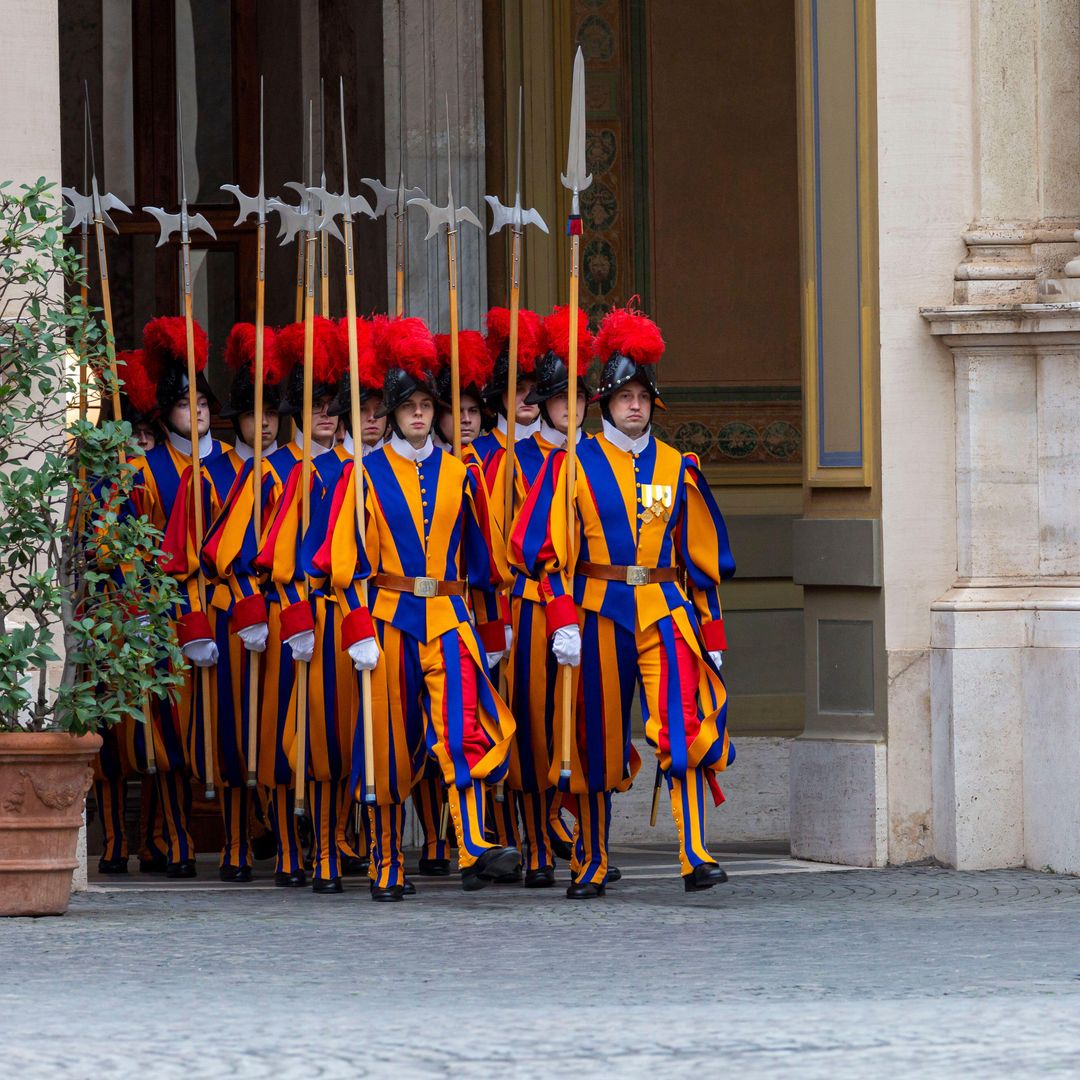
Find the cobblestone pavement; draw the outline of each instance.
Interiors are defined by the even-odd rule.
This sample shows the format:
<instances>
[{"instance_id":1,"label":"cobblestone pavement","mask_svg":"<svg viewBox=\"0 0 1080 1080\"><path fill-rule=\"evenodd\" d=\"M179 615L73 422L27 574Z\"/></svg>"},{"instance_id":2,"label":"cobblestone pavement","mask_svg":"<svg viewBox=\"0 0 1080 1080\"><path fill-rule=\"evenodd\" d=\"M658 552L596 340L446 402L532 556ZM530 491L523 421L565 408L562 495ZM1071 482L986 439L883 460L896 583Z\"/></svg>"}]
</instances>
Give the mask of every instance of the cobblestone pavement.
<instances>
[{"instance_id":1,"label":"cobblestone pavement","mask_svg":"<svg viewBox=\"0 0 1080 1080\"><path fill-rule=\"evenodd\" d=\"M499 887L464 895L454 881L417 883L421 894L399 905L373 905L359 881L337 898L274 889L264 880L245 886L133 878L76 896L65 919L0 921L0 1059L5 1077L192 1077L534 1076L544 1074L835 1078L1080 1076L1080 879L1018 871L971 873L924 869L822 871L772 855L724 857L732 882L707 894L685 895L667 852L639 848L617 854L625 878L600 902L572 904L560 894Z\"/></svg>"}]
</instances>

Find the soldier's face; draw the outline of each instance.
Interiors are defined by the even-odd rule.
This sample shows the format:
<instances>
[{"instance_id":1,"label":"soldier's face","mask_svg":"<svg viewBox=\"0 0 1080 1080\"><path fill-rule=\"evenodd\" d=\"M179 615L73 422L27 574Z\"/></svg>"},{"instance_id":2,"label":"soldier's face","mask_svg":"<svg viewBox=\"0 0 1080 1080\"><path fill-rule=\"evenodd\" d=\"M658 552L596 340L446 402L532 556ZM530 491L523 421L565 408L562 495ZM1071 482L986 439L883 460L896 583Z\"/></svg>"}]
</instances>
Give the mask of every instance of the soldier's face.
<instances>
[{"instance_id":1,"label":"soldier's face","mask_svg":"<svg viewBox=\"0 0 1080 1080\"><path fill-rule=\"evenodd\" d=\"M480 434L481 420L481 413L479 403L470 396L462 394L460 406L461 426L461 441L463 446L469 445ZM449 411L445 410L440 414L439 423L439 432L445 442L452 443L453 435L452 417Z\"/></svg>"},{"instance_id":2,"label":"soldier's face","mask_svg":"<svg viewBox=\"0 0 1080 1080\"><path fill-rule=\"evenodd\" d=\"M179 435L184 438L190 439L192 429L188 396L185 394L170 411L168 418L169 426ZM196 397L197 420L198 432L200 437L204 435L209 431L210 423L210 414L208 401L205 395L197 392Z\"/></svg>"},{"instance_id":3,"label":"soldier's face","mask_svg":"<svg viewBox=\"0 0 1080 1080\"><path fill-rule=\"evenodd\" d=\"M652 397L648 390L635 381L615 392L609 400L609 407L612 423L624 434L631 438L636 438L643 434L650 422L652 409Z\"/></svg>"},{"instance_id":4,"label":"soldier's face","mask_svg":"<svg viewBox=\"0 0 1080 1080\"><path fill-rule=\"evenodd\" d=\"M373 397L361 403L361 435L363 444L367 446L373 446L384 437L388 418L376 416L383 402L380 397Z\"/></svg>"},{"instance_id":5,"label":"soldier's face","mask_svg":"<svg viewBox=\"0 0 1080 1080\"><path fill-rule=\"evenodd\" d=\"M312 439L324 446L333 447L336 436L338 423L338 417L329 415L331 400L330 396L324 396L313 402L312 413Z\"/></svg>"},{"instance_id":6,"label":"soldier's face","mask_svg":"<svg viewBox=\"0 0 1080 1080\"><path fill-rule=\"evenodd\" d=\"M279 417L276 410L264 408L262 428L262 445L264 449L273 443L277 437L279 426ZM243 414L239 418L241 437L248 446L254 446L255 438L255 416L252 412Z\"/></svg>"},{"instance_id":7,"label":"soldier's face","mask_svg":"<svg viewBox=\"0 0 1080 1080\"><path fill-rule=\"evenodd\" d=\"M525 397L531 392L535 385L535 380L528 378L520 378L517 385L516 406L516 424L530 424L535 422L539 415L539 405L524 404ZM503 393L502 398L503 407L508 411L508 391Z\"/></svg>"},{"instance_id":8,"label":"soldier's face","mask_svg":"<svg viewBox=\"0 0 1080 1080\"><path fill-rule=\"evenodd\" d=\"M397 425L407 440L417 448L422 446L430 433L434 418L434 401L429 394L419 391L411 395L407 401L396 409L394 414Z\"/></svg>"},{"instance_id":9,"label":"soldier's face","mask_svg":"<svg viewBox=\"0 0 1080 1080\"><path fill-rule=\"evenodd\" d=\"M546 408L551 425L564 436L568 433L569 421L568 394L564 392L549 399L546 404ZM584 415L586 403L584 394L578 392L576 405L577 411L576 420L579 425Z\"/></svg>"},{"instance_id":10,"label":"soldier's face","mask_svg":"<svg viewBox=\"0 0 1080 1080\"><path fill-rule=\"evenodd\" d=\"M156 445L156 438L152 427L149 424L141 423L133 426L132 435L132 441L138 448L140 453L145 454Z\"/></svg>"}]
</instances>

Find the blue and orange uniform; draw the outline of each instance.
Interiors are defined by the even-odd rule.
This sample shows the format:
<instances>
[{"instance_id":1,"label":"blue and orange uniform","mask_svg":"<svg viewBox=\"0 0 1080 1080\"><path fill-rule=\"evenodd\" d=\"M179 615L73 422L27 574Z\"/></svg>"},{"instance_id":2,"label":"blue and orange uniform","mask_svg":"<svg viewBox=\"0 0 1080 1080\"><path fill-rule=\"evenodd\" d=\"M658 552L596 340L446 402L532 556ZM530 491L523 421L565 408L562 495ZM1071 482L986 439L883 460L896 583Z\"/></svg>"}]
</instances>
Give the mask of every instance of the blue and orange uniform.
<instances>
[{"instance_id":1,"label":"blue and orange uniform","mask_svg":"<svg viewBox=\"0 0 1080 1080\"><path fill-rule=\"evenodd\" d=\"M219 867L224 871L251 870L250 823L253 810L251 789L247 785L247 752L250 717L251 656L236 634L244 617L265 609L256 593L235 595L228 582L217 577L214 560L202 560L195 548L193 515L184 498L179 499L164 543L171 569L185 582L201 571L207 579L207 611L214 640L218 647L218 659L211 682L211 732L215 777L205 777L205 726L198 724L189 729L187 751L193 777L204 784L209 780L221 791L224 838ZM251 448L239 443L203 465L203 519L209 526L205 543L213 543L224 508L252 456ZM180 490L190 492L190 467L186 472ZM238 607L248 594L253 601Z\"/></svg>"},{"instance_id":2,"label":"blue and orange uniform","mask_svg":"<svg viewBox=\"0 0 1080 1080\"><path fill-rule=\"evenodd\" d=\"M727 647L718 586L735 572L724 520L696 461L654 437L649 428L633 438L614 426L609 409L612 396L636 381L647 389L655 406L658 396L650 369L664 349L657 327L642 314L616 310L608 315L597 337L597 351L607 356L597 400L603 401L604 433L579 444L573 490L568 492L564 452L551 453L514 526L509 555L515 566L541 579L550 594L544 614L551 634L571 625L580 633L580 666L574 668L576 706L567 786L579 796L579 825L569 897L600 896L607 876L611 793L628 788L641 764L631 742L630 715L634 692L640 690L646 737L667 780L679 839L680 862L687 889L706 888L725 878L705 846L706 786L722 801L716 775L735 759L726 728L726 691L714 658Z\"/></svg>"},{"instance_id":3,"label":"blue and orange uniform","mask_svg":"<svg viewBox=\"0 0 1080 1080\"><path fill-rule=\"evenodd\" d=\"M260 707L256 745L256 769L259 786L265 791L269 823L277 846L275 873L303 880L303 863L294 810L293 759L296 734L295 715L287 708L292 691L293 669L292 655L282 638L282 606L280 594L266 585L267 573L257 562L265 532L293 472L299 466L302 450L292 442L263 459L260 522L254 521L254 471L252 461L245 461L206 537L201 559L209 578L228 590L233 635L243 628L268 622L268 641L261 670ZM311 608L305 603L300 609L299 622L304 623L303 610Z\"/></svg>"},{"instance_id":4,"label":"blue and orange uniform","mask_svg":"<svg viewBox=\"0 0 1080 1080\"><path fill-rule=\"evenodd\" d=\"M551 778L555 750L554 727L557 698L557 666L551 653L540 582L514 568L512 574L513 582L508 592L513 640L507 667L507 696L517 727L510 751L507 786L513 793L521 831L522 853L528 870L535 871L554 865L553 836L568 844L573 840L560 816L561 796ZM520 512L549 455L565 443L565 438L542 424L538 433L516 444L512 522ZM494 525L498 532L504 532L505 503L503 496L508 457L502 449L488 459L487 470Z\"/></svg>"},{"instance_id":5,"label":"blue and orange uniform","mask_svg":"<svg viewBox=\"0 0 1080 1080\"><path fill-rule=\"evenodd\" d=\"M381 890L404 884L402 803L433 758L447 787L458 843L459 865L466 871L493 845L485 838L483 784L497 782L504 774L514 720L489 679L485 654L503 649L505 632L497 593L504 577L493 541L486 497L479 472L430 443L420 452L395 435L386 446L364 458L365 552L358 551L352 465L346 464L335 494L331 528L318 560L336 588L349 591L359 576L368 576L376 589L370 611L382 650L377 674L385 683L389 709L375 720L374 745L377 804L373 809L372 883ZM364 752L359 732L353 763L353 786L362 785Z\"/></svg>"},{"instance_id":6,"label":"blue and orange uniform","mask_svg":"<svg viewBox=\"0 0 1080 1080\"><path fill-rule=\"evenodd\" d=\"M306 692L306 790L313 821L315 883L335 881L341 877L339 838L346 826L341 814L351 767L353 732L357 710L356 681L351 663L341 644L342 612L335 592L307 575L301 543L302 470L298 459L291 469L285 491L275 506L258 560L269 573L268 589L282 611L279 626L283 643L276 704L281 723L295 731L298 695ZM310 505L313 511L307 541L323 536L317 509L328 496L341 472L341 459L331 448L312 457ZM314 631L315 649L307 671L307 686L301 687L286 639L301 628ZM291 454L296 448L294 443L284 449Z\"/></svg>"},{"instance_id":7,"label":"blue and orange uniform","mask_svg":"<svg viewBox=\"0 0 1080 1080\"><path fill-rule=\"evenodd\" d=\"M194 843L188 827L191 805L190 770L194 763L187 755L193 731L202 730L202 696L199 686L201 680L192 666L185 666L183 683L176 700L152 698L154 757L170 865L186 863L195 858ZM167 440L150 450L144 457L131 461L137 472L133 512L145 514L151 524L165 534L180 494L185 491L184 476L190 477L191 441L170 432ZM174 617L179 645L212 636L207 613L201 607L196 579L189 576L180 587L180 602ZM133 724L126 732L128 743L124 751L139 771L147 770L147 724ZM204 435L200 441L200 457L208 465L228 450L228 445Z\"/></svg>"}]
</instances>

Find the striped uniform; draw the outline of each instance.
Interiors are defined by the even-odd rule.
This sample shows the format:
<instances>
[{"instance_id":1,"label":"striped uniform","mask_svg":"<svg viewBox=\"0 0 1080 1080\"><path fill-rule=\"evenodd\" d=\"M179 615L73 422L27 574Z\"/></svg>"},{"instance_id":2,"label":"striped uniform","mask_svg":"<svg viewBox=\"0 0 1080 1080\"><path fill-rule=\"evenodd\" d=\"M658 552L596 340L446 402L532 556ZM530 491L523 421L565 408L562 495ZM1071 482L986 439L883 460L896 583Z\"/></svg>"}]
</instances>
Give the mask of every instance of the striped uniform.
<instances>
[{"instance_id":1,"label":"striped uniform","mask_svg":"<svg viewBox=\"0 0 1080 1080\"><path fill-rule=\"evenodd\" d=\"M459 866L468 868L490 844L484 837L483 782L495 783L504 775L514 719L489 680L484 653L505 647L497 590L506 572L492 538L490 517L480 472L434 446L423 460L411 461L390 444L364 458L365 508L365 552L358 551L352 465L346 464L334 496L331 528L316 563L329 573L335 589L349 590L359 576L377 575L371 613L382 650L376 677L385 681L389 709L375 715L374 746L377 807L373 809L372 879L382 888L404 884L401 844L404 817L402 803L433 757L446 784L459 845ZM387 577L435 579L449 595L424 596L393 588ZM353 761L353 786L363 781L365 749L358 724ZM466 584L471 592L475 625L465 598Z\"/></svg>"},{"instance_id":2,"label":"striped uniform","mask_svg":"<svg viewBox=\"0 0 1080 1080\"><path fill-rule=\"evenodd\" d=\"M276 695L269 689L264 698L267 705L275 698L277 730L291 730L295 744L298 694L306 692L306 791L313 822L315 879L323 881L341 877L340 849L348 819L342 814L351 767L353 735L358 706L355 673L341 639L343 611L336 592L308 578L301 543L302 501L300 448L292 443L269 458L279 475L285 470L278 462L294 457L283 492L276 501L257 562L268 571L271 603L276 599L280 613L275 630L280 638L278 671L273 672L268 664L267 678L276 677ZM319 523L320 510L341 474L342 456L323 448L312 458L311 525L305 541L317 548L325 535L325 522ZM314 630L315 652L307 668L307 687L301 687L286 639L301 630ZM295 768L295 746L290 756L290 769Z\"/></svg>"},{"instance_id":3,"label":"striped uniform","mask_svg":"<svg viewBox=\"0 0 1080 1080\"><path fill-rule=\"evenodd\" d=\"M201 569L208 581L208 613L219 656L211 684L211 727L214 749L215 783L221 790L225 842L221 856L221 867L251 867L250 821L253 808L250 790L247 786L247 743L249 723L250 654L237 635L238 605L244 596L235 596L228 583L218 578L213 560L200 561L195 549L193 516L183 494L174 509L164 547L177 573L188 579ZM233 448L203 466L203 520L207 527L206 544L213 544L223 511L251 456ZM205 783L205 729L197 724L188 734L188 752L193 777ZM266 606L255 603L254 609L264 611Z\"/></svg>"},{"instance_id":4,"label":"striped uniform","mask_svg":"<svg viewBox=\"0 0 1080 1080\"><path fill-rule=\"evenodd\" d=\"M538 580L516 571L509 595L513 645L507 668L507 697L517 725L509 760L507 785L514 794L511 815L520 818L523 856L530 870L554 865L550 835L559 820L558 791L550 779L554 757L554 710L557 699L557 666L551 653ZM538 432L528 438L516 442L513 518L518 514L554 446ZM507 453L501 448L486 458L485 475L489 487L494 525L501 535L505 533L505 484Z\"/></svg>"},{"instance_id":5,"label":"striped uniform","mask_svg":"<svg viewBox=\"0 0 1080 1080\"><path fill-rule=\"evenodd\" d=\"M622 450L602 435L580 443L575 491L575 564L567 567L567 499L563 452L551 454L515 524L509 555L517 567L543 579L552 596L545 611L549 632L576 621L582 633L581 666L575 670L577 713L571 753L570 789L579 795L580 824L574 869L577 882L602 884L606 875L611 792L628 788L640 764L631 742L630 715L634 692L640 689L646 736L667 778L680 839L680 859L684 875L702 862L714 862L704 846L706 781L719 802L722 797L714 777L735 759L726 729L726 690L706 652L726 647L719 595L719 582L735 573L723 518L696 463L652 436L638 455ZM659 568L663 579L640 585L590 575L584 565ZM573 574L573 595L567 593L567 569ZM677 578L685 573L688 591Z\"/></svg>"},{"instance_id":6,"label":"striped uniform","mask_svg":"<svg viewBox=\"0 0 1080 1080\"><path fill-rule=\"evenodd\" d=\"M296 735L295 716L287 707L292 693L293 669L291 654L280 637L281 610L280 595L266 586L267 573L256 563L267 525L293 471L300 464L301 450L294 442L263 458L261 522L254 522L254 478L252 461L245 462L206 538L201 559L209 576L230 591L232 630L268 621L270 634L261 665L260 709L256 755L257 781L264 790L268 821L277 845L276 872L295 873L302 869L302 857L294 811L293 767Z\"/></svg>"},{"instance_id":7,"label":"striped uniform","mask_svg":"<svg viewBox=\"0 0 1080 1080\"><path fill-rule=\"evenodd\" d=\"M175 700L152 697L152 727L159 798L163 814L168 862L176 863L195 859L194 843L188 828L191 805L191 792L186 741L189 730L200 725L201 705L195 692L201 677L193 666L187 665L184 672L184 682ZM176 447L171 436L142 457L131 462L137 473L133 500L129 505L133 512L144 514L153 525L165 533L182 487L181 479L190 468L191 456ZM207 634L205 613L201 610L196 582L192 579L182 587L175 621L180 645ZM124 725L125 755L140 772L147 769L146 739L147 724L133 722ZM217 440L205 439L210 448L200 455L208 464L230 448Z\"/></svg>"}]
</instances>

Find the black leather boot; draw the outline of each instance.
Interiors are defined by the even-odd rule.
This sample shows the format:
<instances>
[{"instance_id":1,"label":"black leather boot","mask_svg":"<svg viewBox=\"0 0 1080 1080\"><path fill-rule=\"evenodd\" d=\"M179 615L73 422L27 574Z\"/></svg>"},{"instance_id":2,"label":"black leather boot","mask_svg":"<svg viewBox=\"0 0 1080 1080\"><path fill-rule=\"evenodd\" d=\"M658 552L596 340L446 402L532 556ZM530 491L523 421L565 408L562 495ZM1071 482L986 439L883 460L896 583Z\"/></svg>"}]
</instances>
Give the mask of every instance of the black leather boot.
<instances>
[{"instance_id":1,"label":"black leather boot","mask_svg":"<svg viewBox=\"0 0 1080 1080\"><path fill-rule=\"evenodd\" d=\"M303 887L306 883L306 873L302 870L289 871L276 871L274 877L274 882L275 886L285 888L292 888Z\"/></svg>"},{"instance_id":2,"label":"black leather boot","mask_svg":"<svg viewBox=\"0 0 1080 1080\"><path fill-rule=\"evenodd\" d=\"M473 865L462 872L462 886L465 891L475 891L483 888L499 877L519 871L521 863L521 854L516 848L508 846L486 849Z\"/></svg>"},{"instance_id":3,"label":"black leather boot","mask_svg":"<svg viewBox=\"0 0 1080 1080\"><path fill-rule=\"evenodd\" d=\"M165 871L165 876L170 879L189 879L197 877L196 863L194 859L190 859L174 863L169 863Z\"/></svg>"},{"instance_id":4,"label":"black leather boot","mask_svg":"<svg viewBox=\"0 0 1080 1080\"><path fill-rule=\"evenodd\" d=\"M595 882L584 883L572 882L566 892L567 899L583 900L599 898L605 896L605 885L593 883Z\"/></svg>"},{"instance_id":5,"label":"black leather boot","mask_svg":"<svg viewBox=\"0 0 1080 1080\"><path fill-rule=\"evenodd\" d=\"M539 888L548 888L554 886L555 882L555 876L554 867L549 866L539 868L526 870L524 881L524 887L532 889Z\"/></svg>"},{"instance_id":6,"label":"black leather boot","mask_svg":"<svg viewBox=\"0 0 1080 1080\"><path fill-rule=\"evenodd\" d=\"M700 891L709 889L718 884L725 883L728 879L726 872L718 865L714 863L707 863L696 866L691 873L683 875L684 886L686 892Z\"/></svg>"}]
</instances>

